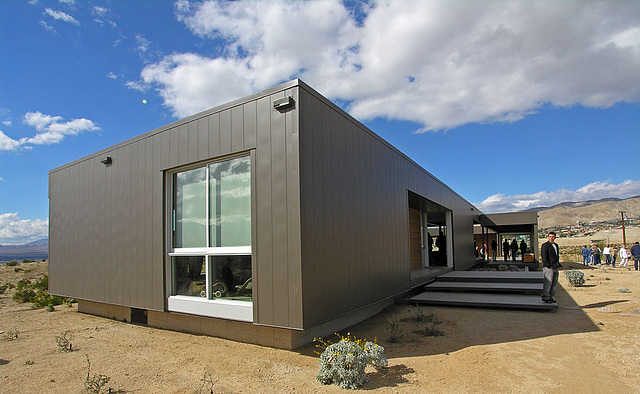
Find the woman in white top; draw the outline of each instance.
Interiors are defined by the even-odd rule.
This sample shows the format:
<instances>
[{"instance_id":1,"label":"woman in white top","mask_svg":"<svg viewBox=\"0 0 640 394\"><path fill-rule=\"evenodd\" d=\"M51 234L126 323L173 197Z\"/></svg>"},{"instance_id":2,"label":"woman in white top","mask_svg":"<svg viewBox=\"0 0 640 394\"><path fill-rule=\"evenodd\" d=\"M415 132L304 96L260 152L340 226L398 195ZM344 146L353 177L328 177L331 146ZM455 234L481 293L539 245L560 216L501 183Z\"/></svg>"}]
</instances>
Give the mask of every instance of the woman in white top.
<instances>
[{"instance_id":1,"label":"woman in white top","mask_svg":"<svg viewBox=\"0 0 640 394\"><path fill-rule=\"evenodd\" d=\"M623 245L620 250L619 253L621 260L619 267L621 267L624 265L625 269L627 267L627 263L629 256L629 254L626 249L625 245Z\"/></svg>"}]
</instances>

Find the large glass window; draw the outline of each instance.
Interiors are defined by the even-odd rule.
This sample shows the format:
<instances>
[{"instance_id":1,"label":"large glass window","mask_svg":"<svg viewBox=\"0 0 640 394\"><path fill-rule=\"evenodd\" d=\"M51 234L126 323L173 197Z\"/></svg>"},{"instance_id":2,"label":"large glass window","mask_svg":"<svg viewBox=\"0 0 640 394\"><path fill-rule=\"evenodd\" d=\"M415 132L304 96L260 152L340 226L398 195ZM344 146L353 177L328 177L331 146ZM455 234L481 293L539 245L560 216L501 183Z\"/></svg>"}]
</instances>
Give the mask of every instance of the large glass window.
<instances>
[{"instance_id":1,"label":"large glass window","mask_svg":"<svg viewBox=\"0 0 640 394\"><path fill-rule=\"evenodd\" d=\"M251 320L251 309L241 310L239 315L232 305L234 302L251 307L252 295L251 230L251 161L249 155L212 163L196 168L177 172L172 175L172 213L171 217L172 243L169 252L171 259L171 286L169 302L169 309L183 312Z\"/></svg>"}]
</instances>

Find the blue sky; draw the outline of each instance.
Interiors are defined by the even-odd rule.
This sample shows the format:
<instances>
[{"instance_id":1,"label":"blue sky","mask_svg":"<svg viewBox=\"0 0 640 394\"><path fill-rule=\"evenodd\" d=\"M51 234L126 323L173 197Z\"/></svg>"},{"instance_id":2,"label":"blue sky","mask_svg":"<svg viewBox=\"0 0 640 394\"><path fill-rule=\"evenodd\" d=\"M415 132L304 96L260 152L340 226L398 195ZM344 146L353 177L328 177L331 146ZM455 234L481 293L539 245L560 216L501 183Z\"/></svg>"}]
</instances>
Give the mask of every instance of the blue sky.
<instances>
[{"instance_id":1,"label":"blue sky","mask_svg":"<svg viewBox=\"0 0 640 394\"><path fill-rule=\"evenodd\" d=\"M220 2L94 0L7 0L0 4L0 244L18 244L46 237L48 218L47 175L51 169L176 120L291 79L300 78L331 99L486 213L510 211L571 201L640 195L640 1L587 2L583 1L394 1L386 2L328 1L298 2L254 1Z\"/></svg>"}]
</instances>

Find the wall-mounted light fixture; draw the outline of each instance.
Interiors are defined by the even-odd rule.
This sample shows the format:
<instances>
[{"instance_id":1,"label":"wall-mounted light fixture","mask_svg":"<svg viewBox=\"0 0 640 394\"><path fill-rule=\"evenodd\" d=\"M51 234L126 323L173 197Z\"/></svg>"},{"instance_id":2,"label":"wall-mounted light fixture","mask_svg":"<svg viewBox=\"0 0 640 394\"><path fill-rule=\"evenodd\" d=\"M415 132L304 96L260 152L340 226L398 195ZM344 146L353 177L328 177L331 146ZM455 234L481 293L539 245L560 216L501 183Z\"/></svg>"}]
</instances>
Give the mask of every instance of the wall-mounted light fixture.
<instances>
[{"instance_id":1,"label":"wall-mounted light fixture","mask_svg":"<svg viewBox=\"0 0 640 394\"><path fill-rule=\"evenodd\" d=\"M107 166L112 164L112 157L108 156L106 156L102 161L101 159L101 163Z\"/></svg>"},{"instance_id":2,"label":"wall-mounted light fixture","mask_svg":"<svg viewBox=\"0 0 640 394\"><path fill-rule=\"evenodd\" d=\"M282 111L291 107L295 104L293 97L289 96L280 99L274 100L273 105L276 110L281 111Z\"/></svg>"}]
</instances>

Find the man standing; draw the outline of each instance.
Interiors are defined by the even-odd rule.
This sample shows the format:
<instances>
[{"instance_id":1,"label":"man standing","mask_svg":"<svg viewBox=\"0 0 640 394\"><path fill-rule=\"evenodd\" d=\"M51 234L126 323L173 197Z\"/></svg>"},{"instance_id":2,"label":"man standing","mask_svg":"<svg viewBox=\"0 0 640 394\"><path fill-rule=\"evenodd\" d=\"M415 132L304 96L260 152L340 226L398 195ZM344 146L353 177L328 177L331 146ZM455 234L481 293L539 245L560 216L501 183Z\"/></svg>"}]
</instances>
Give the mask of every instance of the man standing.
<instances>
[{"instance_id":1,"label":"man standing","mask_svg":"<svg viewBox=\"0 0 640 394\"><path fill-rule=\"evenodd\" d=\"M507 239L505 239L502 245L504 260L506 262L508 258L509 254L509 243Z\"/></svg>"},{"instance_id":2,"label":"man standing","mask_svg":"<svg viewBox=\"0 0 640 394\"><path fill-rule=\"evenodd\" d=\"M631 247L630 252L630 253L634 260L634 266L635 270L639 270L640 260L640 246L639 242L635 242L633 246Z\"/></svg>"},{"instance_id":3,"label":"man standing","mask_svg":"<svg viewBox=\"0 0 640 394\"><path fill-rule=\"evenodd\" d=\"M607 265L607 266L611 264L611 255L610 246L608 243L603 250L602 252L605 258L605 265Z\"/></svg>"},{"instance_id":4,"label":"man standing","mask_svg":"<svg viewBox=\"0 0 640 394\"><path fill-rule=\"evenodd\" d=\"M542 300L546 303L553 303L557 302L554 297L558 281L560 264L559 261L559 251L558 246L555 242L556 235L554 231L548 234L548 241L543 244L541 248L541 255L543 266L543 275L544 279L543 284L543 289Z\"/></svg>"}]
</instances>

